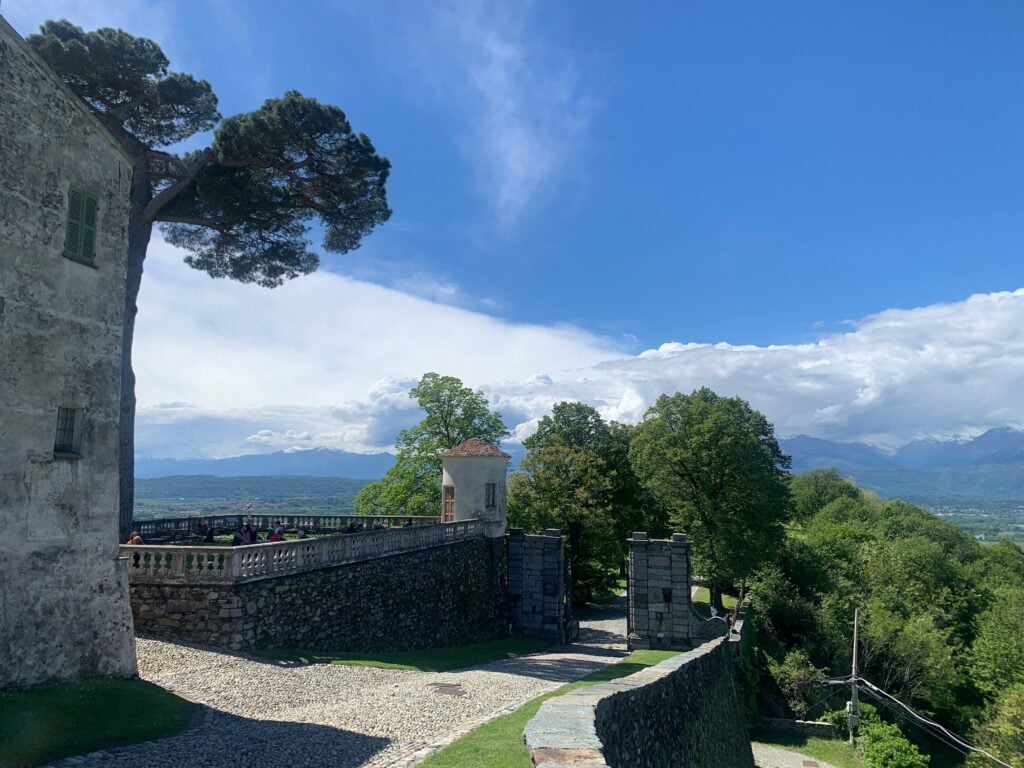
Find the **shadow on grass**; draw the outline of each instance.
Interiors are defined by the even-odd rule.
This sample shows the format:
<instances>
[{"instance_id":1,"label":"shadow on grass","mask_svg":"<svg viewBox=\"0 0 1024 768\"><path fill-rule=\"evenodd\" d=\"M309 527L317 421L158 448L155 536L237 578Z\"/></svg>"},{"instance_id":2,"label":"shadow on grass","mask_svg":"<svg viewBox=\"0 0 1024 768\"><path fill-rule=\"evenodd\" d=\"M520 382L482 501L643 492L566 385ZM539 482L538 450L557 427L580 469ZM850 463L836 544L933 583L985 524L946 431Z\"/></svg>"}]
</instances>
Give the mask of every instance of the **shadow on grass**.
<instances>
[{"instance_id":1,"label":"shadow on grass","mask_svg":"<svg viewBox=\"0 0 1024 768\"><path fill-rule=\"evenodd\" d=\"M157 686L138 680L95 679L70 683L58 683L21 690L0 692L0 768L36 765L65 757L137 742L167 737L187 727L199 713L199 707Z\"/></svg>"}]
</instances>

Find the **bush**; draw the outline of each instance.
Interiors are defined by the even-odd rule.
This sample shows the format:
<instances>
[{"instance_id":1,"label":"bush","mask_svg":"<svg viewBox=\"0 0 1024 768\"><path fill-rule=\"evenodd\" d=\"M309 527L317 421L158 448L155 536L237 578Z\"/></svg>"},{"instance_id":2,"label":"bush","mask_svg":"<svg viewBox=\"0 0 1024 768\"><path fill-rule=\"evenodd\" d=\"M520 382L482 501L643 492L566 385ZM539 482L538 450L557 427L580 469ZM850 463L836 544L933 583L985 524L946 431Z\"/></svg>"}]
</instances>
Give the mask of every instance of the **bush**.
<instances>
[{"instance_id":1,"label":"bush","mask_svg":"<svg viewBox=\"0 0 1024 768\"><path fill-rule=\"evenodd\" d=\"M820 682L825 676L824 672L813 665L802 650L794 650L787 653L782 664L772 660L768 661L769 671L785 698L794 716L798 719L806 719L811 713L814 701L821 699L821 687Z\"/></svg>"},{"instance_id":2,"label":"bush","mask_svg":"<svg viewBox=\"0 0 1024 768\"><path fill-rule=\"evenodd\" d=\"M862 757L864 768L928 768L930 763L929 757L920 753L915 745L911 744L896 725L880 721L867 722L860 728L857 741L858 751Z\"/></svg>"}]
</instances>

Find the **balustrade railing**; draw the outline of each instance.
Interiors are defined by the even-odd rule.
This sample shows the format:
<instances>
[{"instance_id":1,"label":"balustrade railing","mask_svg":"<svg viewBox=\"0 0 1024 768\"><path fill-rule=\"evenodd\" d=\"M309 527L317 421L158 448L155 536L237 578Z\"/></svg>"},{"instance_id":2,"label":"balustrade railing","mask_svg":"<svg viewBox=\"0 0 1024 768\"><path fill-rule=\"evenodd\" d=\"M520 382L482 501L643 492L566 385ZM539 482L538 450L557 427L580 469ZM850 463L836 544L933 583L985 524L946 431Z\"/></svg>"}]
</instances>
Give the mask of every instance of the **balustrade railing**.
<instances>
[{"instance_id":1,"label":"balustrade railing","mask_svg":"<svg viewBox=\"0 0 1024 768\"><path fill-rule=\"evenodd\" d=\"M167 545L121 545L121 555L127 558L130 583L224 583L239 582L312 570L319 568L371 559L386 555L423 549L483 535L483 527L475 520L329 535L316 538L226 547Z\"/></svg>"},{"instance_id":2,"label":"balustrade railing","mask_svg":"<svg viewBox=\"0 0 1024 768\"><path fill-rule=\"evenodd\" d=\"M327 533L344 531L350 524L361 524L368 528L378 524L396 527L411 521L414 525L428 525L440 522L440 516L391 516L288 514L258 513L254 514L233 513L137 520L133 522L133 529L141 534L143 538L168 536L174 538L200 536L199 527L201 522L224 533L236 530L247 523L252 523L258 530L265 531L279 524L290 530L303 529L311 533Z\"/></svg>"}]
</instances>

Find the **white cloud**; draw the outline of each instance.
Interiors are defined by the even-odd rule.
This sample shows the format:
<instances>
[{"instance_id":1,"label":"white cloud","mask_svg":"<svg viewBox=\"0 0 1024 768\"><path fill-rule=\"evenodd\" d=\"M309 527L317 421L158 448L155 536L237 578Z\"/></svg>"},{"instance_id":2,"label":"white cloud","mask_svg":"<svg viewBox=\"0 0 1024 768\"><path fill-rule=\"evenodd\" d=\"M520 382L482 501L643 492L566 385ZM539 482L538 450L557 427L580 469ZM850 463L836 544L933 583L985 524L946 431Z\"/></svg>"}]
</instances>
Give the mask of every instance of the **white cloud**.
<instances>
[{"instance_id":1,"label":"white cloud","mask_svg":"<svg viewBox=\"0 0 1024 768\"><path fill-rule=\"evenodd\" d=\"M881 312L814 343L765 346L672 342L629 356L611 342L575 328L521 325L322 271L272 291L211 279L184 266L174 249L157 242L148 258L136 339L140 402L138 452L154 456L225 455L319 445L361 451L391 448L398 432L421 418L407 390L428 370L459 376L468 385L481 388L520 441L534 430L536 421L560 400L580 400L596 406L606 418L636 422L660 394L709 386L724 396L739 395L766 414L781 435L805 434L894 445L919 437L975 434L993 425L1024 426L1024 290L976 295L960 302Z\"/></svg>"},{"instance_id":2,"label":"white cloud","mask_svg":"<svg viewBox=\"0 0 1024 768\"><path fill-rule=\"evenodd\" d=\"M593 110L593 103L583 89L573 55L546 40L540 22L530 17L530 4L504 5L468 0L454 0L434 6L433 23L410 32L417 80L433 78L437 95L457 105L470 129L465 149L477 172L480 186L490 200L501 225L511 225L550 187L574 158Z\"/></svg>"},{"instance_id":3,"label":"white cloud","mask_svg":"<svg viewBox=\"0 0 1024 768\"><path fill-rule=\"evenodd\" d=\"M181 252L158 240L150 248L140 299L134 352L139 407L138 451L151 456L228 455L298 443L295 434L308 433L313 443L357 451L392 446L397 432L421 418L407 391L424 372L434 370L455 376L475 387L493 381L526 381L538 373L571 378L577 371L622 354L614 343L570 326L549 327L514 323L323 271L271 290L211 278L184 265Z\"/></svg>"}]
</instances>

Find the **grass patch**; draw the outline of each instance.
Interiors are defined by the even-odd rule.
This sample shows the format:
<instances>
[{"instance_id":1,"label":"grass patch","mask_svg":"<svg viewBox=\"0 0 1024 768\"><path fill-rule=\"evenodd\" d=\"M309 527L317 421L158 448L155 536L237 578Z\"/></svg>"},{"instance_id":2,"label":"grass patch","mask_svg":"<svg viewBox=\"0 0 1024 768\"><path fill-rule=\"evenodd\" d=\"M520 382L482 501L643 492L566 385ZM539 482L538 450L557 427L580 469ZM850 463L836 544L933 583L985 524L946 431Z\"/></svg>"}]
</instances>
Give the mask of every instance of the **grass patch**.
<instances>
[{"instance_id":1,"label":"grass patch","mask_svg":"<svg viewBox=\"0 0 1024 768\"><path fill-rule=\"evenodd\" d=\"M573 683L568 684L532 700L515 711L481 726L430 757L422 764L420 768L478 768L483 765L489 768L532 768L532 762L523 740L523 732L527 723L535 714L545 700L581 687L595 685L629 675L675 655L675 652L642 650L634 652L619 663L609 665Z\"/></svg>"},{"instance_id":2,"label":"grass patch","mask_svg":"<svg viewBox=\"0 0 1024 768\"><path fill-rule=\"evenodd\" d=\"M856 755L854 747L845 740L829 739L798 734L759 730L753 734L753 741L764 744L792 750L840 768L863 768Z\"/></svg>"},{"instance_id":3,"label":"grass patch","mask_svg":"<svg viewBox=\"0 0 1024 768\"><path fill-rule=\"evenodd\" d=\"M710 604L710 590L706 587L698 587L692 599L692 607L694 611L704 619L711 619ZM729 611L734 610L737 604L737 596L725 593L724 592L722 598L725 609Z\"/></svg>"},{"instance_id":4,"label":"grass patch","mask_svg":"<svg viewBox=\"0 0 1024 768\"><path fill-rule=\"evenodd\" d=\"M0 768L18 768L46 763L65 757L169 736L183 729L188 723L196 706L156 686L139 680L113 680L103 679L47 685L25 690L0 692Z\"/></svg>"},{"instance_id":5,"label":"grass patch","mask_svg":"<svg viewBox=\"0 0 1024 768\"><path fill-rule=\"evenodd\" d=\"M385 653L315 652L296 650L279 650L257 651L255 655L277 660L309 664L324 663L430 672L441 672L541 651L550 647L550 643L542 640L519 638L510 638L484 643L454 647Z\"/></svg>"}]
</instances>

